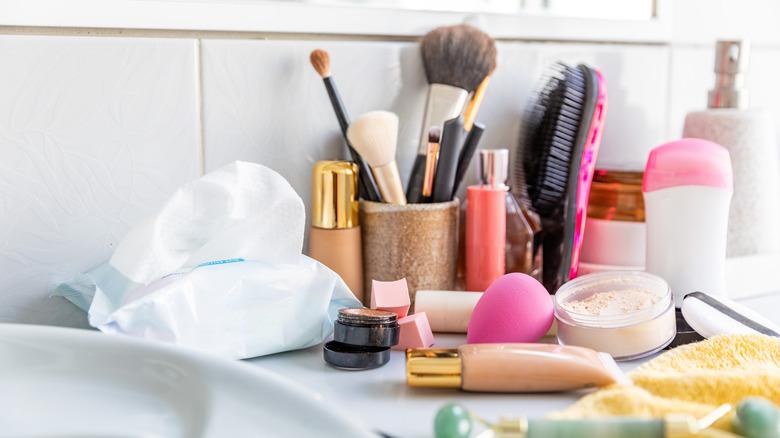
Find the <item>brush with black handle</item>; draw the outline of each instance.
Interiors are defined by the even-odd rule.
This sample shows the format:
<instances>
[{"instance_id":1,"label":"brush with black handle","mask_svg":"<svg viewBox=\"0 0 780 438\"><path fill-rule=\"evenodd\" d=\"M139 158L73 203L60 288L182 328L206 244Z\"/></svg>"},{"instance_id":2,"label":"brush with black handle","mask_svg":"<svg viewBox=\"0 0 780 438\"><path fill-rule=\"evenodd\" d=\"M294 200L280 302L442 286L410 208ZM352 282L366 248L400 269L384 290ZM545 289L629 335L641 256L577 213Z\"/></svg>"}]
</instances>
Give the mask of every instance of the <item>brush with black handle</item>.
<instances>
[{"instance_id":1,"label":"brush with black handle","mask_svg":"<svg viewBox=\"0 0 780 438\"><path fill-rule=\"evenodd\" d=\"M485 129L484 125L480 123L474 123L467 135L458 159L455 177L455 182L453 187L452 198L456 196L458 190L464 179L475 152L478 146Z\"/></svg>"},{"instance_id":2,"label":"brush with black handle","mask_svg":"<svg viewBox=\"0 0 780 438\"><path fill-rule=\"evenodd\" d=\"M463 123L463 116L459 116L444 122L441 136L439 157L434 182L432 202L446 202L451 201L454 187L458 163L465 134Z\"/></svg>"},{"instance_id":3,"label":"brush with black handle","mask_svg":"<svg viewBox=\"0 0 780 438\"><path fill-rule=\"evenodd\" d=\"M422 194L429 129L435 126L442 127L445 121L456 117L462 113L467 102L468 97L496 67L496 51L495 42L489 35L471 26L462 24L437 28L425 35L421 43L422 56L429 87L418 151L407 188L407 198L410 203L418 203L422 201Z\"/></svg>"},{"instance_id":4,"label":"brush with black handle","mask_svg":"<svg viewBox=\"0 0 780 438\"><path fill-rule=\"evenodd\" d=\"M382 198L370 169L364 159L352 146L347 137L347 130L349 126L349 120L346 111L338 93L330 72L330 59L327 51L320 49L316 49L310 53L310 61L314 69L322 78L342 132L343 138L346 143L353 161L358 165L359 171L359 196L366 200L378 202L382 202Z\"/></svg>"}]
</instances>

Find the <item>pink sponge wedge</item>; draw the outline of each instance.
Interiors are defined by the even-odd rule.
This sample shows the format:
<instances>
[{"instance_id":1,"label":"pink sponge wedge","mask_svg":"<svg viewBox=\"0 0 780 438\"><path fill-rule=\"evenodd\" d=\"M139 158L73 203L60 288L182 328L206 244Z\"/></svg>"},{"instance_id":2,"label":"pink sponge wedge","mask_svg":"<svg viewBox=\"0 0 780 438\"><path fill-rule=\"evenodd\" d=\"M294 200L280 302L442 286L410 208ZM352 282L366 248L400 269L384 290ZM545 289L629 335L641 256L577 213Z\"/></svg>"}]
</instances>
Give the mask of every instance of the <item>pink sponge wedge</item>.
<instances>
[{"instance_id":1,"label":"pink sponge wedge","mask_svg":"<svg viewBox=\"0 0 780 438\"><path fill-rule=\"evenodd\" d=\"M405 278L394 281L382 281L372 280L372 288L370 302L371 309L379 309L396 313L399 319L407 316L410 305L410 298L408 290L408 286Z\"/></svg>"},{"instance_id":2,"label":"pink sponge wedge","mask_svg":"<svg viewBox=\"0 0 780 438\"><path fill-rule=\"evenodd\" d=\"M391 348L401 350L409 348L426 348L431 347L434 343L434 337L425 312L420 312L403 318L399 320L400 330L399 343Z\"/></svg>"},{"instance_id":3,"label":"pink sponge wedge","mask_svg":"<svg viewBox=\"0 0 780 438\"><path fill-rule=\"evenodd\" d=\"M544 336L553 323L553 302L549 294L542 284L528 275L517 273L511 273L500 277L491 284L475 306L467 330L467 343L515 343L536 342Z\"/></svg>"}]
</instances>

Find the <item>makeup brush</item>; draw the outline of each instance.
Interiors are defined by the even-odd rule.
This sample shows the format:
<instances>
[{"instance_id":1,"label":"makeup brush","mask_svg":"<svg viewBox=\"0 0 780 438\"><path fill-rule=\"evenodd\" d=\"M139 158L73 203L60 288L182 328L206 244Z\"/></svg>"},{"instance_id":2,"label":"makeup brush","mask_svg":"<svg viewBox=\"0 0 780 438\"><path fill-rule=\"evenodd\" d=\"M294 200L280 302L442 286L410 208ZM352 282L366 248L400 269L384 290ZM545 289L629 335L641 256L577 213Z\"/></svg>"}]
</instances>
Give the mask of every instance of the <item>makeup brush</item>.
<instances>
[{"instance_id":1,"label":"makeup brush","mask_svg":"<svg viewBox=\"0 0 780 438\"><path fill-rule=\"evenodd\" d=\"M463 129L463 117L460 115L452 119L445 121L441 136L440 149L439 157L434 181L433 198L433 202L447 202L452 200L453 190L457 168L465 133Z\"/></svg>"},{"instance_id":2,"label":"makeup brush","mask_svg":"<svg viewBox=\"0 0 780 438\"><path fill-rule=\"evenodd\" d=\"M432 126L442 127L445 120L449 120L462 114L468 95L494 70L496 63L496 49L494 40L490 36L471 26L463 24L437 28L425 35L421 43L421 48L426 77L429 83L429 89L420 138L418 152L411 175L408 190L409 202L420 202L424 175L428 130Z\"/></svg>"},{"instance_id":3,"label":"makeup brush","mask_svg":"<svg viewBox=\"0 0 780 438\"><path fill-rule=\"evenodd\" d=\"M430 198L433 192L434 178L439 154L441 129L438 127L431 127L429 131L428 145L426 158L426 162L422 194L425 199Z\"/></svg>"},{"instance_id":4,"label":"makeup brush","mask_svg":"<svg viewBox=\"0 0 780 438\"><path fill-rule=\"evenodd\" d=\"M359 180L359 194L363 199L380 202L382 201L371 171L365 161L349 143L347 136L347 131L349 124L349 119L331 74L330 69L330 58L327 51L320 49L315 49L310 54L310 61L314 69L322 78L345 141L353 161L358 165L359 170L358 174Z\"/></svg>"},{"instance_id":5,"label":"makeup brush","mask_svg":"<svg viewBox=\"0 0 780 438\"><path fill-rule=\"evenodd\" d=\"M473 126L484 97L484 95L491 78L492 73L484 78L477 88L469 102L464 114L464 128L467 132L471 131L472 127Z\"/></svg>"},{"instance_id":6,"label":"makeup brush","mask_svg":"<svg viewBox=\"0 0 780 438\"><path fill-rule=\"evenodd\" d=\"M359 153L364 157L371 168L384 202L403 205L407 202L395 159L395 154L397 145L398 123L398 118L394 113L385 111L373 111L364 114L354 121L347 130L347 138Z\"/></svg>"},{"instance_id":7,"label":"makeup brush","mask_svg":"<svg viewBox=\"0 0 780 438\"><path fill-rule=\"evenodd\" d=\"M452 196L454 198L465 176L485 129L485 126L479 123L474 123L472 128L468 133L458 159Z\"/></svg>"}]
</instances>

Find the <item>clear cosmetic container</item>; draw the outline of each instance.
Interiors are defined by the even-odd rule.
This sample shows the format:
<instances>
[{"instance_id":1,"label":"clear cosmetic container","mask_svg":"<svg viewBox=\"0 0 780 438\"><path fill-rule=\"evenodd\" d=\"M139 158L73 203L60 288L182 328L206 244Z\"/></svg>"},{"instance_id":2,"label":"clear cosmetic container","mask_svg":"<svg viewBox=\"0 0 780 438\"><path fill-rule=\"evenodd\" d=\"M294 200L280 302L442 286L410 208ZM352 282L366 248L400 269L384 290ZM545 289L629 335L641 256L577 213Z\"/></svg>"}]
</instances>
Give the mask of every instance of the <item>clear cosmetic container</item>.
<instances>
[{"instance_id":1,"label":"clear cosmetic container","mask_svg":"<svg viewBox=\"0 0 780 438\"><path fill-rule=\"evenodd\" d=\"M644 272L632 271L622 271L590 274L579 277L566 283L556 291L554 312L558 327L557 336L560 344L587 347L597 351L609 353L617 360L632 360L650 355L666 347L674 338L676 330L674 303L669 285L661 278Z\"/></svg>"}]
</instances>

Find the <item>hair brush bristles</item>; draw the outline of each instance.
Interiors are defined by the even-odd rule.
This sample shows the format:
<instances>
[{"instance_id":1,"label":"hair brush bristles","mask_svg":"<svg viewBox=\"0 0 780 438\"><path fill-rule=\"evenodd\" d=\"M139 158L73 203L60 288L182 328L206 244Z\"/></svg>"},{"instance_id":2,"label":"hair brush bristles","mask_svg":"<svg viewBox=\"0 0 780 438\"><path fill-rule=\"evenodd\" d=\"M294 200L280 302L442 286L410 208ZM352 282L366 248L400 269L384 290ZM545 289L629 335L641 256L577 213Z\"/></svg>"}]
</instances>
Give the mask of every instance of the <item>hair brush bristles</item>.
<instances>
[{"instance_id":1,"label":"hair brush bristles","mask_svg":"<svg viewBox=\"0 0 780 438\"><path fill-rule=\"evenodd\" d=\"M472 92L477 88L484 78L494 70L496 65L496 52L495 41L485 33L469 25L462 24L437 28L425 35L421 43L422 55L427 79L429 83L434 83L450 85Z\"/></svg>"},{"instance_id":2,"label":"hair brush bristles","mask_svg":"<svg viewBox=\"0 0 780 438\"><path fill-rule=\"evenodd\" d=\"M535 210L543 217L550 217L559 212L568 187L572 154L576 147L578 132L584 109L586 84L584 74L580 69L557 62L553 67L536 100L526 113L519 160L515 165L515 189L525 185L528 196Z\"/></svg>"},{"instance_id":3,"label":"hair brush bristles","mask_svg":"<svg viewBox=\"0 0 780 438\"><path fill-rule=\"evenodd\" d=\"M310 61L313 67L318 74L323 78L330 76L330 61L328 52L324 50L320 49L314 49L310 54Z\"/></svg>"}]
</instances>

